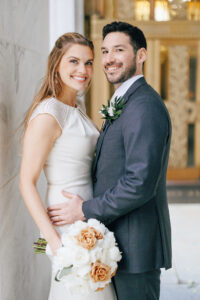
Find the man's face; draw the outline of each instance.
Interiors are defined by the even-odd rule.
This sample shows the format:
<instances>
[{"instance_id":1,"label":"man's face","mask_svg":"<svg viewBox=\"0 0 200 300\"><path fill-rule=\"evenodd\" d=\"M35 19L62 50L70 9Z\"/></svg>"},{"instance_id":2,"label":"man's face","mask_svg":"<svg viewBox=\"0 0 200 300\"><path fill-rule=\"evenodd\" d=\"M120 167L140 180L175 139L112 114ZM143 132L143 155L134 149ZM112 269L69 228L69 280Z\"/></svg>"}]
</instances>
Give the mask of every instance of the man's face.
<instances>
[{"instance_id":1,"label":"man's face","mask_svg":"<svg viewBox=\"0 0 200 300\"><path fill-rule=\"evenodd\" d=\"M102 53L102 63L104 71L109 82L115 85L116 88L120 86L126 80L135 75L137 67L136 64L136 57L132 46L130 43L130 39L128 35L121 32L114 32L107 34L103 41L102 48L101 47Z\"/></svg>"}]
</instances>

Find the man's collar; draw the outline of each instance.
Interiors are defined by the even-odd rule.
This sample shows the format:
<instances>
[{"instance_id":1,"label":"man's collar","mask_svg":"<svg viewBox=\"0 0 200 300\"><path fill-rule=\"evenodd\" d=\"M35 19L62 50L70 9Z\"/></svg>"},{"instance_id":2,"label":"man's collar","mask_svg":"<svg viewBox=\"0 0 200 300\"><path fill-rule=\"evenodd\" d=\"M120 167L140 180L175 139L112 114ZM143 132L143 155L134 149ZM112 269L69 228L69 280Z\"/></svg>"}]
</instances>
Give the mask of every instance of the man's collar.
<instances>
[{"instance_id":1,"label":"man's collar","mask_svg":"<svg viewBox=\"0 0 200 300\"><path fill-rule=\"evenodd\" d=\"M143 74L139 74L141 75L137 75L130 78L124 82L122 84L114 93L111 99L111 101L114 100L115 97L122 97L127 91L132 84L137 80L142 77L143 77Z\"/></svg>"}]
</instances>

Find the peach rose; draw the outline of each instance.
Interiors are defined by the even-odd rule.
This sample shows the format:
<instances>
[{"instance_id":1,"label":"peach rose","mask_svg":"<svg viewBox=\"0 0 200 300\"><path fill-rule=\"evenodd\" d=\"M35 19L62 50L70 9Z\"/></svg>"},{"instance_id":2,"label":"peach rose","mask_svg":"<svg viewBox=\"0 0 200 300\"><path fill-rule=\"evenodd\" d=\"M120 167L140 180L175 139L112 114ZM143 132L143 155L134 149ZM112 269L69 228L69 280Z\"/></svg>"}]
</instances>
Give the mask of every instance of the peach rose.
<instances>
[{"instance_id":1,"label":"peach rose","mask_svg":"<svg viewBox=\"0 0 200 300\"><path fill-rule=\"evenodd\" d=\"M84 229L76 236L76 240L77 239L79 245L86 249L90 250L91 249L96 245L97 240L96 235L94 231L94 230L89 227L88 227Z\"/></svg>"},{"instance_id":2,"label":"peach rose","mask_svg":"<svg viewBox=\"0 0 200 300\"><path fill-rule=\"evenodd\" d=\"M105 286L105 287L99 288L94 291L97 292L104 290L104 288L110 284L108 282Z\"/></svg>"},{"instance_id":3,"label":"peach rose","mask_svg":"<svg viewBox=\"0 0 200 300\"><path fill-rule=\"evenodd\" d=\"M89 227L94 231L96 239L98 240L103 239L103 235L100 233L102 232L100 232L93 227Z\"/></svg>"},{"instance_id":4,"label":"peach rose","mask_svg":"<svg viewBox=\"0 0 200 300\"><path fill-rule=\"evenodd\" d=\"M111 276L111 268L109 266L98 261L96 262L91 264L91 267L90 276L93 280L95 282L102 281L106 281L110 280Z\"/></svg>"}]
</instances>

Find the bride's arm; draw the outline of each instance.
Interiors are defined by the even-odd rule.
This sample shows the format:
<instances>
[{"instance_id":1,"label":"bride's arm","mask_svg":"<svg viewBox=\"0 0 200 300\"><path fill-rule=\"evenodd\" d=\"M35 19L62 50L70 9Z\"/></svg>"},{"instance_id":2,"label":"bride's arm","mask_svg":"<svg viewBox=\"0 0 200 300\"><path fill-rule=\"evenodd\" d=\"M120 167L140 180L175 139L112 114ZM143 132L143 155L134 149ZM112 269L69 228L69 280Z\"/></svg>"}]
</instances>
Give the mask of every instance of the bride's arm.
<instances>
[{"instance_id":1,"label":"bride's arm","mask_svg":"<svg viewBox=\"0 0 200 300\"><path fill-rule=\"evenodd\" d=\"M47 212L43 204L36 185L42 169L49 153L54 144L55 140L60 136L62 131L57 122L51 115L47 114L41 114L34 118L30 123L25 133L21 166L20 177L20 190L25 203L30 213L38 227L41 232L49 244L54 255L59 247L60 247L61 243L59 235L53 226L47 214Z\"/></svg>"}]
</instances>

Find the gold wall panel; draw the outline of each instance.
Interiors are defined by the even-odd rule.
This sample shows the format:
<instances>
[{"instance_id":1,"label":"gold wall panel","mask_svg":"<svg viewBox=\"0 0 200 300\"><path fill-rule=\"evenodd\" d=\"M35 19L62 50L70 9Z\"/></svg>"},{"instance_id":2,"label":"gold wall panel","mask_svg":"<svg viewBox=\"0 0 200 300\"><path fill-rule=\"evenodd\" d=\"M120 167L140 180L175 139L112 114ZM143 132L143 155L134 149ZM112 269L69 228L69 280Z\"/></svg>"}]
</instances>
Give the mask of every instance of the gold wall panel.
<instances>
[{"instance_id":1,"label":"gold wall panel","mask_svg":"<svg viewBox=\"0 0 200 300\"><path fill-rule=\"evenodd\" d=\"M188 111L187 107L188 97L189 75L189 54L187 46L170 46L169 49L169 99L168 108L171 116L172 122L172 141L171 145L169 167L187 167L187 145L188 135L187 131L188 127Z\"/></svg>"},{"instance_id":2,"label":"gold wall panel","mask_svg":"<svg viewBox=\"0 0 200 300\"><path fill-rule=\"evenodd\" d=\"M167 95L166 104L169 110L172 119L173 129L172 141L169 165L170 167L170 177L173 178L172 173L179 178L180 170L191 169L187 168L188 150L188 124L194 124L195 137L194 150L194 167L192 172L188 172L184 179L191 175L198 176L200 168L200 21L189 21L179 20L166 22L144 21L132 21L129 19L123 21L125 21L139 27L144 33L147 39L147 60L145 63L145 75L147 82L153 86L156 91L160 94L161 80L161 46L165 45L168 49L169 58L167 76L168 76L167 85ZM91 38L94 42L96 48L95 53L96 56L94 77L91 89L91 117L100 128L102 122L101 117L98 111L102 104L107 102L111 95L110 87L102 70L101 61L101 53L100 49L102 41L102 30L103 26L113 21L113 18L103 19L93 16L91 19ZM197 54L196 91L195 101L189 101L189 49L195 46ZM173 173L173 170L178 170L178 172Z\"/></svg>"}]
</instances>

